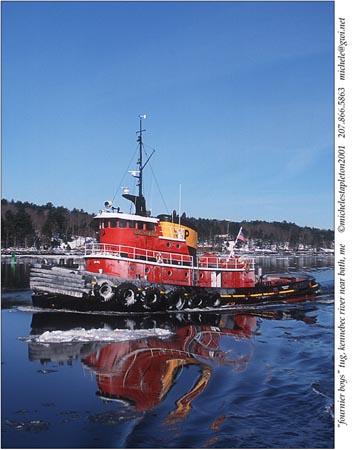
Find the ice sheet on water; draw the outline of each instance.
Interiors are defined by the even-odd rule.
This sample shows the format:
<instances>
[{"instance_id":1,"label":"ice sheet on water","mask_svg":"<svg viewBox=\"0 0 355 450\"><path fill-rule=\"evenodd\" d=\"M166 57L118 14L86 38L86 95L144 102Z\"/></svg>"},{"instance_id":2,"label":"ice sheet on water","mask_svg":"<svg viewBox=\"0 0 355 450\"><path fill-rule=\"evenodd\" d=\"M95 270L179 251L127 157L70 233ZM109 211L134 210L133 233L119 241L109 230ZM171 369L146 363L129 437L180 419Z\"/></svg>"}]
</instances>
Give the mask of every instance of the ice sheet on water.
<instances>
[{"instance_id":1,"label":"ice sheet on water","mask_svg":"<svg viewBox=\"0 0 355 450\"><path fill-rule=\"evenodd\" d=\"M41 420L33 420L26 422L19 422L10 420L6 420L5 423L7 426L15 429L21 431L34 431L38 432L39 431L48 430L49 426L49 422Z\"/></svg>"},{"instance_id":2,"label":"ice sheet on water","mask_svg":"<svg viewBox=\"0 0 355 450\"><path fill-rule=\"evenodd\" d=\"M51 331L47 331L37 336L31 336L25 340L38 343L47 344L63 343L84 342L82 343L91 342L119 342L140 339L150 337L167 338L172 334L171 331L159 328L138 330L116 329L104 329L106 328L92 329L78 328L64 331L59 330Z\"/></svg>"}]
</instances>

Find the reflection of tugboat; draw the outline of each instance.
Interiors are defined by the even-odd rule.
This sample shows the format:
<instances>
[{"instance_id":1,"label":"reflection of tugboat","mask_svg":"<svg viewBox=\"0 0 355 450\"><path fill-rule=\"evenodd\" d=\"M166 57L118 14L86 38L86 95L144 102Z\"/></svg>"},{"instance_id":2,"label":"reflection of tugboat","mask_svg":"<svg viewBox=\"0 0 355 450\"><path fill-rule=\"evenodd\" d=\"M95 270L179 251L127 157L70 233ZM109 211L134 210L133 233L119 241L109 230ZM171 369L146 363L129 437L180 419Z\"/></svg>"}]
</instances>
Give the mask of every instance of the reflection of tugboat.
<instances>
[{"instance_id":1,"label":"reflection of tugboat","mask_svg":"<svg viewBox=\"0 0 355 450\"><path fill-rule=\"evenodd\" d=\"M195 366L200 372L198 379L192 388L176 401L176 408L169 416L168 423L184 419L191 409L191 402L204 391L212 374L212 366L201 361L200 358L214 363L231 365L239 371L244 370L252 355L252 345L244 345L245 341L240 341L240 351L232 358L220 349L220 340L226 336L239 337L250 337L256 324L256 318L247 316L236 316L232 329L213 327L202 325L187 325L176 330L176 334L172 340L165 341L154 339L147 339L111 344L85 358L82 363L95 372L99 390L96 394L105 399L125 401L132 405L138 410L149 410L161 403L176 381L183 368L189 366Z\"/></svg>"},{"instance_id":2,"label":"reflection of tugboat","mask_svg":"<svg viewBox=\"0 0 355 450\"><path fill-rule=\"evenodd\" d=\"M216 366L228 366L236 372L244 372L253 355L253 338L263 322L259 318L275 320L300 320L310 324L315 323L316 317L307 315L311 311L315 311L314 306L306 309L269 310L237 315L221 314L193 314L189 313L152 315L132 314L116 316L104 315L46 312L33 314L31 336L38 336L47 331L69 331L80 329L85 330L116 330L128 332L126 340L109 344L101 342L64 342L52 344L39 342L33 339L29 342L29 359L44 364L51 362L71 364L73 360L81 360L84 366L95 373L98 386L97 395L104 400L121 402L127 406L133 407L135 411L145 412L161 404L175 384L179 384L179 399L175 401L174 409L167 418L167 423L174 423L185 418L189 414L193 400L204 392ZM161 339L156 335L142 338L138 336L141 330L154 330L154 327L171 331L173 334L167 339ZM184 368L194 368L193 373L197 376L193 385L184 386L183 378Z\"/></svg>"},{"instance_id":3,"label":"reflection of tugboat","mask_svg":"<svg viewBox=\"0 0 355 450\"><path fill-rule=\"evenodd\" d=\"M162 403L171 389L177 381L184 367L195 367L199 373L197 381L175 403L177 408L168 415L167 423L174 423L187 417L190 411L193 400L203 392L211 377L214 365L228 365L237 371L244 371L253 353L253 347L249 339L253 336L257 323L257 317L244 315L231 316L225 315L213 315L202 318L201 315L188 315L180 317L178 327L176 316L160 316L157 324L173 330L175 335L168 339L152 337L128 340L107 345L93 342L78 344L45 344L29 342L29 356L31 360L39 360L44 363L50 361L62 361L80 358L85 367L95 372L98 386L97 395L105 400L119 401L131 406L138 411L147 411ZM69 324L75 325L75 316L67 317L67 313L55 316L54 314L35 314L32 323L32 333L50 329L65 329ZM140 316L115 318L102 316L95 319L98 326L121 328L125 326L138 331L143 326L156 318L145 317L145 321ZM231 338L235 340L233 353L224 351L221 345L224 338ZM84 316L80 322L90 327L94 325L94 316Z\"/></svg>"},{"instance_id":4,"label":"reflection of tugboat","mask_svg":"<svg viewBox=\"0 0 355 450\"><path fill-rule=\"evenodd\" d=\"M30 285L34 292L33 302L36 307L64 308L87 311L93 310L136 311L158 311L231 307L238 304L245 305L272 302L303 300L315 294L319 286L313 277L305 276L255 276L254 258L245 258L232 255L222 257L215 254L207 254L197 257L197 231L184 215L161 215L151 218L143 194L143 171L150 158L143 164L142 120L146 116L140 116L140 129L138 133L139 155L137 171L131 171L132 175L138 179L138 195L132 195L126 190L122 196L135 204L135 214L123 213L110 202L105 202L106 212L101 211L94 219L98 222L100 243L86 246L85 258L86 270L41 265L32 267Z\"/></svg>"}]
</instances>

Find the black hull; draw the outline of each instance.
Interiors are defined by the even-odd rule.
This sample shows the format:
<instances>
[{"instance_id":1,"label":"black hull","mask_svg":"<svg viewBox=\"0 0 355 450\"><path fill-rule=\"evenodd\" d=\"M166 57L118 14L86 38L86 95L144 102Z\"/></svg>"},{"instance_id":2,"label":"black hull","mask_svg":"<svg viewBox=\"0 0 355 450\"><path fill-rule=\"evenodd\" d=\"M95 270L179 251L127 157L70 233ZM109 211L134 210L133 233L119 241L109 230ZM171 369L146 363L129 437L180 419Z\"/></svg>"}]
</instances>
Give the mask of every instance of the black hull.
<instances>
[{"instance_id":1,"label":"black hull","mask_svg":"<svg viewBox=\"0 0 355 450\"><path fill-rule=\"evenodd\" d=\"M313 299L320 289L314 278L304 275L302 279L288 278L281 278L279 283L262 282L251 288L236 288L232 289L214 288L186 287L153 284L149 284L136 280L125 281L113 284L112 279L107 281L102 280L96 286L91 295L85 292L82 297L46 292L34 292L32 298L33 306L48 309L61 309L84 312L138 312L166 312L192 310L228 309L241 306L246 308L250 306L300 302Z\"/></svg>"}]
</instances>

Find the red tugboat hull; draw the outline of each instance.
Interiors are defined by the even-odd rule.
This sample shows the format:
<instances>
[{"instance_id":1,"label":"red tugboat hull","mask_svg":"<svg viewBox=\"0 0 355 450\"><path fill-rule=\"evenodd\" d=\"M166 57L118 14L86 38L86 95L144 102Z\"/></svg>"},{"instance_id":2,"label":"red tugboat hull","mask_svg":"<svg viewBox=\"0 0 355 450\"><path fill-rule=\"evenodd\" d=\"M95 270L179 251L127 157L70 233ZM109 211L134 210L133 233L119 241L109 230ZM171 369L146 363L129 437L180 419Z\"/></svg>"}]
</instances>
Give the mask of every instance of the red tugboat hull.
<instances>
[{"instance_id":1,"label":"red tugboat hull","mask_svg":"<svg viewBox=\"0 0 355 450\"><path fill-rule=\"evenodd\" d=\"M196 286L180 286L158 283L150 283L143 280L127 280L113 276L97 275L90 272L52 267L33 267L31 276L37 280L37 287L31 286L34 292L32 298L34 307L54 309L64 309L78 311L152 312L158 312L192 310L212 310L227 309L235 307L285 303L305 301L314 298L320 287L314 278L306 275L300 276L286 276L280 277L264 276L262 281L251 287L235 288L204 288ZM40 289L38 283L40 276L47 281L45 289ZM49 279L55 279L56 284L50 283ZM70 274L70 280L66 279Z\"/></svg>"}]
</instances>

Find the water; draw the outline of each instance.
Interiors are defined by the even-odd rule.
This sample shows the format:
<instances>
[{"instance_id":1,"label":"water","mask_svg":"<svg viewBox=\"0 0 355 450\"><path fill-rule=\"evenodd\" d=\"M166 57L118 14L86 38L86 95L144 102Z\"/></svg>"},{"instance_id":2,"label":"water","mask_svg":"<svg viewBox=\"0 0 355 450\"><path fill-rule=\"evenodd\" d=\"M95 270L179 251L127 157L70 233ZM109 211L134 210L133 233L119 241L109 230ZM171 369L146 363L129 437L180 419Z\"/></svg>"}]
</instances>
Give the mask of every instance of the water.
<instances>
[{"instance_id":1,"label":"water","mask_svg":"<svg viewBox=\"0 0 355 450\"><path fill-rule=\"evenodd\" d=\"M139 315L135 316L82 314L38 311L31 307L31 293L28 288L28 264L19 260L17 265L2 264L2 448L307 448L334 448L334 406L333 343L334 285L333 260L328 258L311 260L288 259L278 263L275 257L262 260L266 272L291 270L301 270L314 275L323 286L323 292L317 301L287 307L255 309L226 314Z\"/></svg>"}]
</instances>

